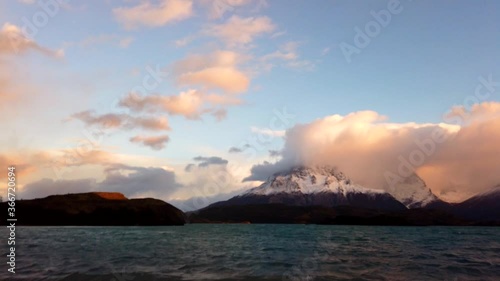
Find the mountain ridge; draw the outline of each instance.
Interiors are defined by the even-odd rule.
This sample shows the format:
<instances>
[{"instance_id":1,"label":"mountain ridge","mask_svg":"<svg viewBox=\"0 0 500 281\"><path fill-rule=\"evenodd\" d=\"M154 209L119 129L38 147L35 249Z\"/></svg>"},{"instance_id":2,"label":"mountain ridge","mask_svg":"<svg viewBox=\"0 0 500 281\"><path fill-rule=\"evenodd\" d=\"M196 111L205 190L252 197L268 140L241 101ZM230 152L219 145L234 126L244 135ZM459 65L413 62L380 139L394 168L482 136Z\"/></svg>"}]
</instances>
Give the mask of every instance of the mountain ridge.
<instances>
[{"instance_id":1,"label":"mountain ridge","mask_svg":"<svg viewBox=\"0 0 500 281\"><path fill-rule=\"evenodd\" d=\"M271 223L276 222L343 224L421 225L500 225L500 208L496 206L500 199L500 187L476 196L458 204L448 203L438 198L418 175L414 174L406 179L394 190L388 191L368 188L354 183L344 174L334 167L317 166L313 167L297 166L285 171L276 173L260 185L227 200L214 203L206 207L190 213L194 222L235 222L242 221Z\"/></svg>"},{"instance_id":2,"label":"mountain ridge","mask_svg":"<svg viewBox=\"0 0 500 281\"><path fill-rule=\"evenodd\" d=\"M404 205L387 192L382 190L368 188L354 183L344 174L336 168L329 166L316 166L312 167L304 166L295 166L288 170L276 173L270 177L262 184L228 200L212 204L213 206L234 205L265 204L285 204L299 206L311 206L315 205L327 207L344 206L363 207L373 209L396 210L402 210L407 208Z\"/></svg>"}]
</instances>

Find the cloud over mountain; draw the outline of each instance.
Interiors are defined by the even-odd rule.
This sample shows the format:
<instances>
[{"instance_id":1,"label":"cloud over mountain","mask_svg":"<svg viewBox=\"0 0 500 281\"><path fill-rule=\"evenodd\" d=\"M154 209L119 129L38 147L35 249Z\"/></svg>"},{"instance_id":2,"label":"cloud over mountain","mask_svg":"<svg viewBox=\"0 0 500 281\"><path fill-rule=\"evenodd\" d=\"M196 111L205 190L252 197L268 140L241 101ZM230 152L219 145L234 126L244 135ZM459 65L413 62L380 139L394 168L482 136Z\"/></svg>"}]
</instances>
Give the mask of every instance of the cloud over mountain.
<instances>
[{"instance_id":1,"label":"cloud over mountain","mask_svg":"<svg viewBox=\"0 0 500 281\"><path fill-rule=\"evenodd\" d=\"M391 188L393 183L406 177L415 171L423 178L435 193L448 200L461 200L468 196L488 189L500 182L500 175L497 170L500 165L500 146L500 108L498 103L491 102L475 105L469 110L462 107L455 107L453 112L461 112L460 119L453 119L460 122L449 124L388 123L387 118L372 111L355 112L345 116L335 115L316 120L310 123L298 125L288 130L285 138L286 142L281 153L282 157L275 163L266 163L254 166L250 175L246 180L264 180L273 173L300 164L310 165L325 164L337 166L354 180L363 185L383 189ZM450 189L458 192L460 199L446 192Z\"/></svg>"}]
</instances>

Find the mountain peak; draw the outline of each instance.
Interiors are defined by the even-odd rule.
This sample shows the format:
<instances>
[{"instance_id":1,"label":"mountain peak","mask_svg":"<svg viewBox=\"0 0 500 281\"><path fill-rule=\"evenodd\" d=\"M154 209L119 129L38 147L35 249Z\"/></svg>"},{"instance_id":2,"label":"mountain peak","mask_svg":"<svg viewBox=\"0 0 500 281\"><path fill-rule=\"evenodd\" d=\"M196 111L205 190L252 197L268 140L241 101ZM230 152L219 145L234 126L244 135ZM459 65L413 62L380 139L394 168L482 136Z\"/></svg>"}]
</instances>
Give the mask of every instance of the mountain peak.
<instances>
[{"instance_id":1,"label":"mountain peak","mask_svg":"<svg viewBox=\"0 0 500 281\"><path fill-rule=\"evenodd\" d=\"M366 188L360 185L354 183L335 167L327 166L296 166L281 172L277 173L270 177L260 186L253 188L242 194L223 202L214 203L215 206L242 205L279 204L299 206L323 206L327 207L342 206L349 206L359 208L389 210L403 210L407 208L384 190Z\"/></svg>"},{"instance_id":2,"label":"mountain peak","mask_svg":"<svg viewBox=\"0 0 500 281\"><path fill-rule=\"evenodd\" d=\"M326 165L308 166L301 165L299 166L295 166L285 171L275 173L272 177L292 175L293 176L304 179L309 176L314 175L331 176L338 180L348 180L346 176L335 167L330 166Z\"/></svg>"},{"instance_id":3,"label":"mountain peak","mask_svg":"<svg viewBox=\"0 0 500 281\"><path fill-rule=\"evenodd\" d=\"M424 207L429 204L433 202L439 201L439 198L433 194L431 190L421 178L415 173L413 173L395 186L387 189L390 194L409 208L419 208Z\"/></svg>"},{"instance_id":4,"label":"mountain peak","mask_svg":"<svg viewBox=\"0 0 500 281\"><path fill-rule=\"evenodd\" d=\"M281 193L296 193L309 194L326 192L347 194L348 193L359 193L376 194L385 193L385 191L367 188L355 184L335 167L323 165L325 166L296 166L284 171L276 173L270 177L261 185L246 192L241 196L252 195L267 195Z\"/></svg>"}]
</instances>

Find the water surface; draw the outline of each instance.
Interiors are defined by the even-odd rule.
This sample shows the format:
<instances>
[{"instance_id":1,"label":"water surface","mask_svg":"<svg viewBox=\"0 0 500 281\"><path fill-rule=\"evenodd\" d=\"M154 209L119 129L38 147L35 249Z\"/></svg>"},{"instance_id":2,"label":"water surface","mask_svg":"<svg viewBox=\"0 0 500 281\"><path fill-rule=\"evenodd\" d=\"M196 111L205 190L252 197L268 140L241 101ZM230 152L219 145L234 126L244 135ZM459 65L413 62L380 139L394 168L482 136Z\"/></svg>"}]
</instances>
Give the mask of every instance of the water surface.
<instances>
[{"instance_id":1,"label":"water surface","mask_svg":"<svg viewBox=\"0 0 500 281\"><path fill-rule=\"evenodd\" d=\"M17 249L16 280L95 280L118 281L147 280L499 280L500 272L500 227L385 227L361 226L274 225L198 225L178 227L22 227L17 229ZM4 268L0 274L2 280L8 278L6 262L2 262ZM2 251L7 255L7 244L2 242ZM8 237L8 232L2 228L2 237Z\"/></svg>"}]
</instances>

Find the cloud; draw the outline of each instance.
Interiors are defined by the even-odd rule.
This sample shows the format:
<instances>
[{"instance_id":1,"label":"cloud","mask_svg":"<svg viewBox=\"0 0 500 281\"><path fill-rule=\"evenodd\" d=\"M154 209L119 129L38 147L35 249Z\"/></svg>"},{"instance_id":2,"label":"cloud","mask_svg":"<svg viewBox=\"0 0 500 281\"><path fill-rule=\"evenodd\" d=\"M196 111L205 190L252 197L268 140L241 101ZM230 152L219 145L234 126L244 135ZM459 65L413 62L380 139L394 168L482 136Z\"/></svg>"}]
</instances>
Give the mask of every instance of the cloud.
<instances>
[{"instance_id":1,"label":"cloud","mask_svg":"<svg viewBox=\"0 0 500 281\"><path fill-rule=\"evenodd\" d=\"M235 9L249 4L253 2L253 0L198 0L198 3L200 3L208 13L209 18L214 19L218 19L223 17L227 13L234 12Z\"/></svg>"},{"instance_id":2,"label":"cloud","mask_svg":"<svg viewBox=\"0 0 500 281\"><path fill-rule=\"evenodd\" d=\"M184 168L185 172L190 172L194 170L195 169L196 165L191 163L191 164L186 165L185 170Z\"/></svg>"},{"instance_id":3,"label":"cloud","mask_svg":"<svg viewBox=\"0 0 500 281\"><path fill-rule=\"evenodd\" d=\"M64 56L64 50L53 50L42 46L25 35L20 27L9 23L4 23L0 30L0 112L4 113L0 115L0 119L4 119L13 114L20 114L26 108L36 103L39 95L34 95L41 91L40 85L35 85L30 77L35 76L39 79L44 75L40 73L31 73L25 62L23 63L18 63L17 59L25 54L32 53L40 54L46 57L58 59ZM43 85L46 89L47 82Z\"/></svg>"},{"instance_id":4,"label":"cloud","mask_svg":"<svg viewBox=\"0 0 500 281\"><path fill-rule=\"evenodd\" d=\"M150 27L158 27L166 25L173 22L184 20L192 16L193 14L192 5L193 7L193 1L189 0L159 0L157 5L152 3L152 1L147 0L136 6L130 7L122 7L113 9L113 13L117 21L123 25L127 29L134 29L141 26Z\"/></svg>"},{"instance_id":5,"label":"cloud","mask_svg":"<svg viewBox=\"0 0 500 281\"><path fill-rule=\"evenodd\" d=\"M89 179L69 180L62 180L42 179L38 181L31 183L27 184L21 191L20 195L23 199L27 199L42 198L51 195L61 194L90 192L98 190L98 186L95 179Z\"/></svg>"},{"instance_id":6,"label":"cloud","mask_svg":"<svg viewBox=\"0 0 500 281\"><path fill-rule=\"evenodd\" d=\"M168 119L164 117L149 118L141 117L136 117L131 119L130 123L131 123L133 127L139 127L144 129L153 130L170 130Z\"/></svg>"},{"instance_id":7,"label":"cloud","mask_svg":"<svg viewBox=\"0 0 500 281\"><path fill-rule=\"evenodd\" d=\"M184 47L188 45L190 43L195 39L195 36L187 36L180 39L176 40L173 42L176 47L181 48L179 47Z\"/></svg>"},{"instance_id":8,"label":"cloud","mask_svg":"<svg viewBox=\"0 0 500 281\"><path fill-rule=\"evenodd\" d=\"M300 70L304 70L309 71L314 69L315 64L309 60L301 59L298 51L299 43L297 42L288 42L283 45L276 51L272 53L267 54L261 57L260 60L264 69L270 70L278 64L291 69Z\"/></svg>"},{"instance_id":9,"label":"cloud","mask_svg":"<svg viewBox=\"0 0 500 281\"><path fill-rule=\"evenodd\" d=\"M127 108L135 112L163 112L172 115L181 115L188 119L199 119L204 114L211 113L218 119L225 117L225 112L220 110L219 106L233 104L238 104L242 102L238 99L214 94L205 94L199 91L193 90L189 90L174 96L153 95L143 96L133 93L131 93L121 99L119 105Z\"/></svg>"},{"instance_id":10,"label":"cloud","mask_svg":"<svg viewBox=\"0 0 500 281\"><path fill-rule=\"evenodd\" d=\"M255 133L268 136L275 137L284 137L286 132L287 131L281 130L273 130L266 128L261 128L252 126L251 129L252 132Z\"/></svg>"},{"instance_id":11,"label":"cloud","mask_svg":"<svg viewBox=\"0 0 500 281\"><path fill-rule=\"evenodd\" d=\"M142 96L132 93L120 100L120 105L136 112L156 112L160 111L165 112L171 115L180 115L190 119L198 119L203 112L203 94L194 90L188 90L190 91L182 92L176 96L166 96L156 95Z\"/></svg>"},{"instance_id":12,"label":"cloud","mask_svg":"<svg viewBox=\"0 0 500 281\"><path fill-rule=\"evenodd\" d=\"M94 179L62 180L43 179L26 185L21 191L20 195L24 199L38 198L56 194L79 193L85 192L102 191L119 192L130 198L143 197L166 198L183 186L177 182L175 173L161 168L153 168L135 167L123 165L113 165L106 170L106 177L102 182L98 182Z\"/></svg>"},{"instance_id":13,"label":"cloud","mask_svg":"<svg viewBox=\"0 0 500 281\"><path fill-rule=\"evenodd\" d=\"M107 165L115 163L116 159L116 155L107 151L96 149L87 142L85 143L90 145L88 146L77 146L73 149L67 149L61 150L53 154L51 158L52 158L51 165L63 167L79 166L86 165Z\"/></svg>"},{"instance_id":14,"label":"cloud","mask_svg":"<svg viewBox=\"0 0 500 281\"><path fill-rule=\"evenodd\" d=\"M228 152L231 153L239 153L243 152L243 149L236 147L231 147Z\"/></svg>"},{"instance_id":15,"label":"cloud","mask_svg":"<svg viewBox=\"0 0 500 281\"><path fill-rule=\"evenodd\" d=\"M186 210L194 210L204 207L213 202L225 199L229 196L236 195L251 186L243 186L241 182L241 175L247 171L247 167L244 168L239 165L235 166L228 165L225 160L218 157L196 157L202 162L219 163L200 166L196 164L191 164L186 167L185 172L182 177L184 187L174 194L171 197L176 204Z\"/></svg>"},{"instance_id":16,"label":"cloud","mask_svg":"<svg viewBox=\"0 0 500 281\"><path fill-rule=\"evenodd\" d=\"M223 159L220 157L205 157L199 156L194 158L193 159L193 160L199 162L198 167L207 167L211 165L224 165L228 164L228 160Z\"/></svg>"},{"instance_id":17,"label":"cloud","mask_svg":"<svg viewBox=\"0 0 500 281\"><path fill-rule=\"evenodd\" d=\"M476 193L487 190L500 183L500 175L497 170L500 165L500 145L500 103L491 102L474 105L469 111L462 107L456 107L444 118L450 123L429 124L407 123L388 123L386 118L373 111L364 111L352 113L345 116L335 115L316 120L308 124L297 125L286 132L285 143L281 158L275 163L266 163L254 166L246 181L263 180L275 172L297 165L330 165L337 166L355 181L366 186L387 190L391 187L393 176L404 178L414 171L425 180L429 187L437 194L441 194L445 200L460 201ZM458 190L451 194L446 190Z\"/></svg>"},{"instance_id":18,"label":"cloud","mask_svg":"<svg viewBox=\"0 0 500 281\"><path fill-rule=\"evenodd\" d=\"M59 58L64 56L63 50L59 50L55 51L41 46L36 42L32 40L25 36L21 29L17 26L9 23L4 23L0 32L0 54L21 54L25 53L29 51L35 51L51 57L55 57Z\"/></svg>"},{"instance_id":19,"label":"cloud","mask_svg":"<svg viewBox=\"0 0 500 281\"><path fill-rule=\"evenodd\" d=\"M197 162L198 162L197 167L200 168L206 168L213 165L222 165L224 166L228 164L228 160L226 160L220 157L214 157L216 156L210 157L205 157L199 156L192 159ZM196 164L188 164L185 168L186 173L187 172L192 172L196 166Z\"/></svg>"},{"instance_id":20,"label":"cloud","mask_svg":"<svg viewBox=\"0 0 500 281\"><path fill-rule=\"evenodd\" d=\"M269 150L269 156L272 157L280 157L282 155L281 151L275 150Z\"/></svg>"},{"instance_id":21,"label":"cloud","mask_svg":"<svg viewBox=\"0 0 500 281\"><path fill-rule=\"evenodd\" d=\"M60 176L72 168L80 167L86 165L109 165L119 160L117 155L109 152L100 150L90 144L89 140L86 140L69 149L38 151L26 150L26 148L15 152L0 153L0 165L4 167L15 166L18 179L24 179L18 185L22 185L27 181L34 178L46 177L50 174L56 176ZM7 174L0 174L0 180L6 179ZM3 189L0 186L0 191Z\"/></svg>"},{"instance_id":22,"label":"cloud","mask_svg":"<svg viewBox=\"0 0 500 281\"><path fill-rule=\"evenodd\" d=\"M135 136L129 140L133 143L140 143L145 146L147 146L153 149L154 150L161 150L165 148L166 144L171 139L166 135L162 135L164 136Z\"/></svg>"},{"instance_id":23,"label":"cloud","mask_svg":"<svg viewBox=\"0 0 500 281\"><path fill-rule=\"evenodd\" d=\"M227 200L244 192L247 189L237 189L239 190L229 191L226 193L221 193L208 196L195 196L185 200L171 200L168 202L181 210L185 212L194 211L206 207L211 204L214 203Z\"/></svg>"},{"instance_id":24,"label":"cloud","mask_svg":"<svg viewBox=\"0 0 500 281\"><path fill-rule=\"evenodd\" d=\"M276 28L271 19L265 16L259 17L253 17L243 18L234 15L222 24L212 24L208 26L203 30L203 34L208 36L217 38L225 42L228 47L244 46L252 43L255 38L263 34L268 34L273 32Z\"/></svg>"},{"instance_id":25,"label":"cloud","mask_svg":"<svg viewBox=\"0 0 500 281\"><path fill-rule=\"evenodd\" d=\"M262 56L262 60L266 61L278 59L278 60L291 61L297 60L299 56L297 52L298 44L295 42L289 42L285 44L280 48L280 49L272 53Z\"/></svg>"},{"instance_id":26,"label":"cloud","mask_svg":"<svg viewBox=\"0 0 500 281\"><path fill-rule=\"evenodd\" d=\"M228 67L213 67L194 72L185 73L179 76L177 80L180 85L197 85L204 86L209 89L214 88L220 88L231 93L238 93L248 90L249 80L246 75L234 68Z\"/></svg>"},{"instance_id":27,"label":"cloud","mask_svg":"<svg viewBox=\"0 0 500 281\"><path fill-rule=\"evenodd\" d=\"M219 89L227 93L237 94L247 91L250 83L250 77L238 68L240 64L244 61L244 57L236 52L228 51L218 51L213 53L202 55L191 55L184 59L174 64L173 68L177 83L181 85L198 86L204 89Z\"/></svg>"},{"instance_id":28,"label":"cloud","mask_svg":"<svg viewBox=\"0 0 500 281\"><path fill-rule=\"evenodd\" d=\"M177 182L176 175L173 171L169 171L162 168L153 168L135 167L123 165L117 165L107 170L107 175L105 180L100 184L100 188L112 191L116 191L124 193L126 196L137 197L149 196L159 198L166 198L182 186L182 185ZM126 174L122 174L121 172L127 172Z\"/></svg>"},{"instance_id":29,"label":"cloud","mask_svg":"<svg viewBox=\"0 0 500 281\"><path fill-rule=\"evenodd\" d=\"M27 174L36 170L36 165L32 162L35 162L37 157L30 156L28 159L25 155L16 155L0 154L0 166L5 168L13 166L17 169L15 169L17 175L23 175ZM0 179L7 179L7 172L0 174Z\"/></svg>"},{"instance_id":30,"label":"cloud","mask_svg":"<svg viewBox=\"0 0 500 281\"><path fill-rule=\"evenodd\" d=\"M118 114L108 113L110 114L97 115L92 111L85 111L73 114L71 117L77 119L90 126L98 126L105 129L118 128L130 129L137 128L145 129L155 131L170 130L168 119L164 117L133 117L129 115L125 114Z\"/></svg>"},{"instance_id":31,"label":"cloud","mask_svg":"<svg viewBox=\"0 0 500 281\"><path fill-rule=\"evenodd\" d=\"M231 153L241 153L247 149L251 147L251 145L247 144L246 144L241 147L231 147L228 152Z\"/></svg>"},{"instance_id":32,"label":"cloud","mask_svg":"<svg viewBox=\"0 0 500 281\"><path fill-rule=\"evenodd\" d=\"M219 109L211 113L216 119L217 121L221 121L225 119L227 116L227 110L225 109Z\"/></svg>"}]
</instances>

